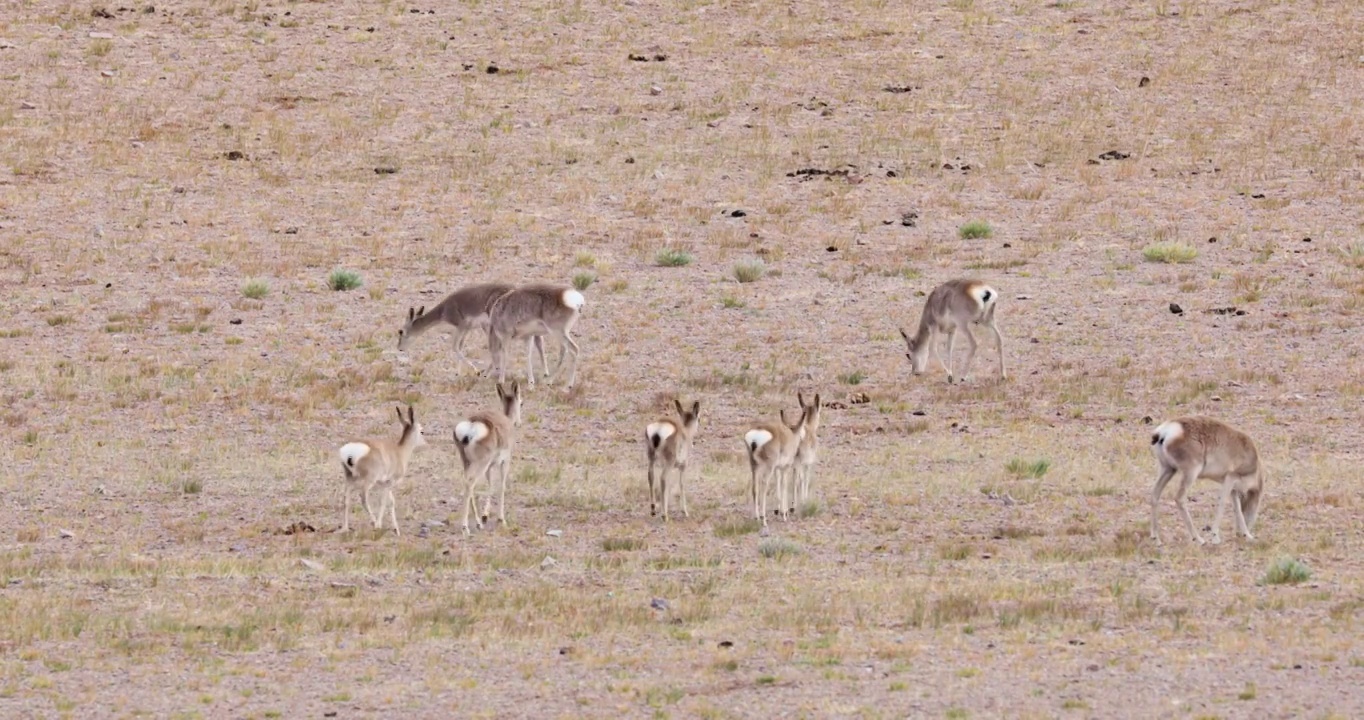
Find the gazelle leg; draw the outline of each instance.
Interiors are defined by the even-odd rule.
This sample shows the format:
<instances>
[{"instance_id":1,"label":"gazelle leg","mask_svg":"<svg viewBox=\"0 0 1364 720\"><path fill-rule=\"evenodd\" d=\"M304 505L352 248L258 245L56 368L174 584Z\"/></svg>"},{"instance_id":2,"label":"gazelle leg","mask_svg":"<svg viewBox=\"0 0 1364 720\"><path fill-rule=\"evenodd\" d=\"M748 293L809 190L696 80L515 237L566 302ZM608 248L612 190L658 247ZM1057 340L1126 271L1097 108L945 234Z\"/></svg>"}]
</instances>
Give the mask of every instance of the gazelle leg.
<instances>
[{"instance_id":1,"label":"gazelle leg","mask_svg":"<svg viewBox=\"0 0 1364 720\"><path fill-rule=\"evenodd\" d=\"M1177 470L1172 467L1166 467L1162 466L1162 471L1157 480L1152 493L1151 502L1150 535L1151 539L1157 544L1161 543L1157 527L1159 499L1165 488Z\"/></svg>"}]
</instances>

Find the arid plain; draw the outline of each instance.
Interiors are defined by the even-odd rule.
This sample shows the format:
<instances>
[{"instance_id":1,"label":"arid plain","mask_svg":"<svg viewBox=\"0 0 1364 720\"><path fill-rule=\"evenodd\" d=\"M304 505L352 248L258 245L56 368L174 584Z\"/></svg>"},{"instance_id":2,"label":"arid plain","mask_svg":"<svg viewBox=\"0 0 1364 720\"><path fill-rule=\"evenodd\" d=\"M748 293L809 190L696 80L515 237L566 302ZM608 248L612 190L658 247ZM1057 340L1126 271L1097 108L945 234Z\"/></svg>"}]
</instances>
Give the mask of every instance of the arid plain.
<instances>
[{"instance_id":1,"label":"arid plain","mask_svg":"<svg viewBox=\"0 0 1364 720\"><path fill-rule=\"evenodd\" d=\"M1364 714L1364 539L1360 536L1364 281L1364 5L1246 0L1106 2L655 2L431 3L4 0L0 5L0 492L0 713L7 717L1358 717ZM457 513L463 479L450 433L462 416L495 404L493 382L458 366L444 336L426 335L400 355L396 335L408 307L433 304L461 284L490 280L584 285L579 384L528 392L508 496L510 526L462 536ZM1254 435L1266 469L1266 500L1251 543L1224 524L1222 545L1192 545L1166 491L1159 548L1146 538L1154 424L1190 412L1215 415ZM901 338L936 283L968 274L998 287L1010 378L999 383L987 331L969 383L950 387L940 370L912 377ZM811 508L762 534L749 518L745 429L795 406L798 391L825 399ZM427 435L396 498L402 537L366 529L342 536L340 444L361 436L395 437L397 403L412 402ZM642 429L676 398L703 404L688 492L690 518L649 517ZM1195 522L1210 523L1217 491L1204 481L1190 495ZM360 276L358 289L329 289L338 268ZM474 333L465 348L486 361L486 336Z\"/></svg>"}]
</instances>

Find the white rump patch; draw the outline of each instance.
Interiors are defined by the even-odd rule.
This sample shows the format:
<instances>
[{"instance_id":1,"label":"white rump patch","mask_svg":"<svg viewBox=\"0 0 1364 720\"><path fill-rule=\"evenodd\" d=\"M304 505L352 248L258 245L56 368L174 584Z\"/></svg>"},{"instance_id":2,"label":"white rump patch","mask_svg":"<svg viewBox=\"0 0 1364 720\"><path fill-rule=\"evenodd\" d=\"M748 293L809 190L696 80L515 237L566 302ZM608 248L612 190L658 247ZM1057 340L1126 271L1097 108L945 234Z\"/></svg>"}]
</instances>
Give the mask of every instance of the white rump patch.
<instances>
[{"instance_id":1,"label":"white rump patch","mask_svg":"<svg viewBox=\"0 0 1364 720\"><path fill-rule=\"evenodd\" d=\"M454 431L457 441L463 445L467 445L478 442L488 436L489 432L488 426L482 422L465 420L457 424Z\"/></svg>"},{"instance_id":2,"label":"white rump patch","mask_svg":"<svg viewBox=\"0 0 1364 720\"><path fill-rule=\"evenodd\" d=\"M969 292L973 299L983 308L994 302L998 297L998 292L988 285L980 285L971 288Z\"/></svg>"},{"instance_id":3,"label":"white rump patch","mask_svg":"<svg viewBox=\"0 0 1364 720\"><path fill-rule=\"evenodd\" d=\"M340 447L339 456L342 464L349 467L353 467L370 452L371 448L368 444L360 442L352 442Z\"/></svg>"},{"instance_id":4,"label":"white rump patch","mask_svg":"<svg viewBox=\"0 0 1364 720\"><path fill-rule=\"evenodd\" d=\"M1174 421L1167 421L1158 426L1155 432L1156 436L1160 439L1160 443L1163 447L1173 440L1180 438L1184 435L1184 429L1181 423Z\"/></svg>"},{"instance_id":5,"label":"white rump patch","mask_svg":"<svg viewBox=\"0 0 1364 720\"><path fill-rule=\"evenodd\" d=\"M752 450L756 450L764 446L773 439L773 434L768 431L760 429L754 429L746 433L744 437L746 445Z\"/></svg>"},{"instance_id":6,"label":"white rump patch","mask_svg":"<svg viewBox=\"0 0 1364 720\"><path fill-rule=\"evenodd\" d=\"M576 311L581 309L585 303L585 298L583 294L575 289L566 289L563 294L561 300L564 306Z\"/></svg>"},{"instance_id":7,"label":"white rump patch","mask_svg":"<svg viewBox=\"0 0 1364 720\"><path fill-rule=\"evenodd\" d=\"M649 424L646 428L646 434L656 446L665 441L676 432L676 428L671 422L658 422Z\"/></svg>"}]
</instances>

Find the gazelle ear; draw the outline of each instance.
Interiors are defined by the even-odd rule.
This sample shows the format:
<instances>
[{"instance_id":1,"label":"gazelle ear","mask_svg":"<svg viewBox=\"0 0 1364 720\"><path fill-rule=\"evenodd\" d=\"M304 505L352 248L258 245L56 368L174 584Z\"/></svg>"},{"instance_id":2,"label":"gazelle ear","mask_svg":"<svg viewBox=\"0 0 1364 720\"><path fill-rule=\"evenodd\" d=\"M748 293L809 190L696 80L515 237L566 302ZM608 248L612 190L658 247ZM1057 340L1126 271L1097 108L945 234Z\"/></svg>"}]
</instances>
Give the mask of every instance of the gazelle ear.
<instances>
[{"instance_id":1,"label":"gazelle ear","mask_svg":"<svg viewBox=\"0 0 1364 720\"><path fill-rule=\"evenodd\" d=\"M692 408L692 413L693 417L699 417L700 412L700 401L694 401Z\"/></svg>"},{"instance_id":2,"label":"gazelle ear","mask_svg":"<svg viewBox=\"0 0 1364 720\"><path fill-rule=\"evenodd\" d=\"M395 407L396 411L400 421L403 425L407 425L408 423L406 419L403 415L401 407Z\"/></svg>"},{"instance_id":3,"label":"gazelle ear","mask_svg":"<svg viewBox=\"0 0 1364 720\"><path fill-rule=\"evenodd\" d=\"M408 320L411 321L415 319L416 312L414 308L409 307L408 316Z\"/></svg>"},{"instance_id":4,"label":"gazelle ear","mask_svg":"<svg viewBox=\"0 0 1364 720\"><path fill-rule=\"evenodd\" d=\"M803 393L798 391L798 403L803 409L806 405L806 404L803 398Z\"/></svg>"},{"instance_id":5,"label":"gazelle ear","mask_svg":"<svg viewBox=\"0 0 1364 720\"><path fill-rule=\"evenodd\" d=\"M513 380L511 386L512 384L512 396L521 396L521 388L518 380Z\"/></svg>"},{"instance_id":6,"label":"gazelle ear","mask_svg":"<svg viewBox=\"0 0 1364 720\"><path fill-rule=\"evenodd\" d=\"M507 395L502 384L497 382L496 388L499 398L506 398Z\"/></svg>"},{"instance_id":7,"label":"gazelle ear","mask_svg":"<svg viewBox=\"0 0 1364 720\"><path fill-rule=\"evenodd\" d=\"M417 311L417 316L421 316L425 314L425 307L421 305Z\"/></svg>"},{"instance_id":8,"label":"gazelle ear","mask_svg":"<svg viewBox=\"0 0 1364 720\"><path fill-rule=\"evenodd\" d=\"M821 401L820 394L816 392L814 399L814 408L821 408Z\"/></svg>"},{"instance_id":9,"label":"gazelle ear","mask_svg":"<svg viewBox=\"0 0 1364 720\"><path fill-rule=\"evenodd\" d=\"M899 328L899 331L903 338L908 342L910 341L910 337L907 333L903 328Z\"/></svg>"},{"instance_id":10,"label":"gazelle ear","mask_svg":"<svg viewBox=\"0 0 1364 720\"><path fill-rule=\"evenodd\" d=\"M409 404L408 409L408 420L409 424L415 425L415 417L414 410L413 406Z\"/></svg>"},{"instance_id":11,"label":"gazelle ear","mask_svg":"<svg viewBox=\"0 0 1364 720\"><path fill-rule=\"evenodd\" d=\"M679 399L674 398L674 404L676 411L679 416L685 415L684 409Z\"/></svg>"}]
</instances>

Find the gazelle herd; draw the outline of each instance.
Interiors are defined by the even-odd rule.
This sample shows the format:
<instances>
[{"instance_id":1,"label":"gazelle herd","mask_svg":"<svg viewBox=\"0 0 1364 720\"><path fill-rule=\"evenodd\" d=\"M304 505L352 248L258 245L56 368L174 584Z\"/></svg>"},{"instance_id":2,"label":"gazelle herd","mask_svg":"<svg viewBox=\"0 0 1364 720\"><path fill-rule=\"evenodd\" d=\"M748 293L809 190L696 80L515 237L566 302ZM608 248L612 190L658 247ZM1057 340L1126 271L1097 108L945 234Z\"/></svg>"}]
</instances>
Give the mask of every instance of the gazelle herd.
<instances>
[{"instance_id":1,"label":"gazelle herd","mask_svg":"<svg viewBox=\"0 0 1364 720\"><path fill-rule=\"evenodd\" d=\"M573 354L565 388L575 383L580 351L570 332L586 302L582 293L572 287L539 283L516 286L499 282L461 287L432 308L410 308L398 335L400 352L423 333L443 324L451 327L456 358L485 376L495 374L500 407L472 414L456 423L453 438L464 468L463 533L468 536L471 510L480 529L489 521L493 492L499 493L499 523L505 524L506 489L523 396L517 380L504 390L508 345L526 341L527 385L535 385L534 357L538 354L546 382L553 382L563 370L567 354ZM1212 529L1212 543L1219 543L1222 517L1230 504L1238 532L1248 541L1263 498L1263 479L1255 443L1245 434L1217 420L1199 415L1164 421L1150 438L1160 471L1151 496L1150 538L1160 544L1157 522L1161 492L1177 472L1181 475L1175 502L1193 541L1205 543L1185 506L1185 495L1201 477L1222 484ZM941 283L927 297L916 334L900 328L913 375L925 373L931 355L946 370L949 383L968 380L978 344L971 325L987 327L995 336L1000 379L1007 379L1002 336L996 321L999 293L981 280L964 278ZM779 418L748 423L742 436L751 471L750 496L754 518L767 527L767 498L776 488L777 514L785 521L809 500L811 473L817 461L821 398L817 392L809 404L799 392L800 416L790 424L783 409ZM382 528L385 511L399 535L393 495L415 450L426 443L410 405L406 416L398 409L402 430L398 440L378 439L348 442L339 451L345 479L345 507L341 531L348 531L352 492L357 492L376 529ZM653 420L643 428L651 513L670 521L669 473L674 473L683 516L688 517L685 478L693 443L700 429L701 401L686 406L675 398L676 417ZM487 331L491 365L482 369L463 353L464 339L473 330ZM954 371L955 340L962 331L970 347L959 376ZM560 342L559 360L552 375L543 349L546 335ZM481 514L477 512L475 491L485 482L488 494ZM383 492L377 513L372 509L368 497L374 489ZM939 355L939 338L947 335L947 360Z\"/></svg>"}]
</instances>

